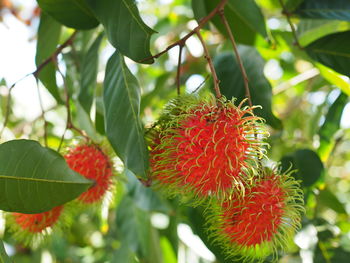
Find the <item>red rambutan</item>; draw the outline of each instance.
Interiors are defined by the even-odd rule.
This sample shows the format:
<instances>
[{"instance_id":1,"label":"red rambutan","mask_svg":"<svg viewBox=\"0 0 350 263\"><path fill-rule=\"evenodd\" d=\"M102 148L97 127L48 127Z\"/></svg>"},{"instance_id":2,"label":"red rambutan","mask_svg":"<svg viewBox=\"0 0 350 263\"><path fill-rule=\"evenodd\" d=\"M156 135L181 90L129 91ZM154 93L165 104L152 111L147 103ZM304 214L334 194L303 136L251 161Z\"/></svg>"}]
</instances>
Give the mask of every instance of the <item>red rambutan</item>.
<instances>
[{"instance_id":1,"label":"red rambutan","mask_svg":"<svg viewBox=\"0 0 350 263\"><path fill-rule=\"evenodd\" d=\"M151 151L151 169L152 177L162 185L171 195L178 194L189 199L198 200L211 196L222 197L229 195L238 188L243 193L248 174L246 170L252 167L251 161L256 161L262 144L261 140L255 137L253 133L262 133L259 124L259 118L253 115L252 108L234 105L231 101L220 101L200 99L193 96L182 96L172 101L166 108L157 125L154 129L152 141L150 145Z\"/></svg>"},{"instance_id":2,"label":"red rambutan","mask_svg":"<svg viewBox=\"0 0 350 263\"><path fill-rule=\"evenodd\" d=\"M12 213L13 216L15 221L18 225L23 230L33 233L40 233L44 230L49 227L52 227L57 221L60 216L63 209L63 206L57 206L50 210L45 212L34 214L32 214Z\"/></svg>"},{"instance_id":3,"label":"red rambutan","mask_svg":"<svg viewBox=\"0 0 350 263\"><path fill-rule=\"evenodd\" d=\"M277 249L282 249L286 248L294 235L296 229L300 227L300 218L303 211L303 194L297 182L288 174L279 175L276 171L266 168L262 172L261 177L254 182L252 187L247 189L244 196L238 196L215 206L211 210L208 215L209 228L214 239L224 245L225 249L230 256L240 256L247 261L254 259L263 259L270 254L277 255Z\"/></svg>"},{"instance_id":4,"label":"red rambutan","mask_svg":"<svg viewBox=\"0 0 350 263\"><path fill-rule=\"evenodd\" d=\"M85 204L89 204L97 202L101 200L109 188L112 182L111 177L113 174L112 169L112 165L108 156L96 145L91 144L89 145L80 145L74 148L71 148L65 156L66 161L70 168L75 171L87 178L95 182L93 186L87 191L81 194L78 199Z\"/></svg>"}]
</instances>

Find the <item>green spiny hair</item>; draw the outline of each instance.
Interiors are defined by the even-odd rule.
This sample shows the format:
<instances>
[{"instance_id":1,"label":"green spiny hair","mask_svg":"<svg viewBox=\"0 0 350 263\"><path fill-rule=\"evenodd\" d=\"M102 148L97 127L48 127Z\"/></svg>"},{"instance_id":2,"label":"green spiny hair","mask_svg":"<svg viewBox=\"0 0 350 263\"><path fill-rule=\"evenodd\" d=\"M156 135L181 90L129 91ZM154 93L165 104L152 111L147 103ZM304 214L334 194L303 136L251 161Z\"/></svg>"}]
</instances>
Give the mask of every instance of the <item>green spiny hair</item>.
<instances>
[{"instance_id":1,"label":"green spiny hair","mask_svg":"<svg viewBox=\"0 0 350 263\"><path fill-rule=\"evenodd\" d=\"M157 181L156 185L171 197L180 195L180 200L196 205L210 197L224 199L236 192L244 194L245 190L258 174L257 170L261 159L265 157L265 150L263 146L268 145L262 141L267 133L264 128L262 119L253 114L253 108L243 105L244 101L236 107L233 102L223 98L218 100L212 97L200 97L193 95L185 95L170 101L156 124L148 134L150 143L151 157L151 167L161 167L160 171L156 169L151 171L151 176ZM203 177L192 183L182 183L190 179L191 175L204 168L199 163L207 157L207 151L214 151L213 159L208 161L207 169L202 170ZM203 180L209 181L212 177L216 177L211 185L217 184L215 191L204 189L208 187ZM215 163L216 159L226 167L227 165L229 171L222 171ZM197 151L185 160L183 158L193 147L197 147ZM238 165L242 165L239 168L239 176L234 176L230 174ZM187 169L190 173L181 175L180 169L182 172L189 162L193 164ZM229 178L222 182L222 173ZM208 140L206 145L199 146L204 140ZM234 155L232 151L236 151L241 155ZM209 193L205 196L201 196L204 191ZM187 123L193 120L194 125ZM212 137L206 139L207 134ZM214 170L218 174L211 174ZM177 166L182 163L182 168ZM243 158L244 162L240 163ZM182 148L185 144L186 148Z\"/></svg>"},{"instance_id":2,"label":"green spiny hair","mask_svg":"<svg viewBox=\"0 0 350 263\"><path fill-rule=\"evenodd\" d=\"M216 243L222 246L228 258L238 258L243 262L263 262L268 256L272 255L272 262L278 261L278 251L283 251L291 245L295 232L301 227L301 216L304 212L304 205L303 193L300 187L300 182L295 180L292 175L293 171L288 171L282 174L280 169L275 168L271 169L267 167L260 169L260 178L253 183L253 185L243 198L239 197L235 199L232 197L224 203L219 202L207 208L205 212L208 224L208 232L214 243ZM270 190L272 195L264 195L265 192L253 192L259 189L263 191L269 188L258 187L264 182L270 180L275 184ZM260 236L260 242L254 235L259 236L260 226L271 222L270 235L267 228ZM275 195L283 193L283 197L275 207L271 201L276 201ZM258 203L256 207L253 204L261 202L266 202L261 207ZM270 217L274 213L280 214L277 218ZM263 241L263 236L270 237ZM283 207L279 208L280 203L283 203ZM268 221L269 216L272 221ZM277 220L278 224L274 225ZM259 225L259 217L261 221ZM264 213L267 214L264 218ZM273 211L274 208L277 212Z\"/></svg>"}]
</instances>

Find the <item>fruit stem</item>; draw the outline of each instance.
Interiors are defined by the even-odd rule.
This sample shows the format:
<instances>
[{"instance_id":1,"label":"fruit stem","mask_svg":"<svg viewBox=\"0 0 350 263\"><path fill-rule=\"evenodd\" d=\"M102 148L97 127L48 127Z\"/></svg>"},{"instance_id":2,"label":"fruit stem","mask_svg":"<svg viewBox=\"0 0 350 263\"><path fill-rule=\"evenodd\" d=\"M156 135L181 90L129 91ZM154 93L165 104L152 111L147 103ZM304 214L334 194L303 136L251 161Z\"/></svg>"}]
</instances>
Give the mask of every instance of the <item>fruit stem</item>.
<instances>
[{"instance_id":1,"label":"fruit stem","mask_svg":"<svg viewBox=\"0 0 350 263\"><path fill-rule=\"evenodd\" d=\"M40 107L41 111L41 118L43 119L44 123L44 130L43 128L44 134L44 143L46 147L48 146L47 135L47 129L48 123L45 117L46 112L44 108L41 93L40 91L38 79L36 77L36 82L38 97Z\"/></svg>"},{"instance_id":2,"label":"fruit stem","mask_svg":"<svg viewBox=\"0 0 350 263\"><path fill-rule=\"evenodd\" d=\"M59 152L63 143L63 141L65 137L66 132L68 129L76 131L81 135L88 141L89 141L89 137L87 136L85 132L74 126L73 122L72 121L70 103L70 96L68 88L66 81L66 79L64 75L60 69L57 60L57 58L52 58L52 60L55 66L57 71L60 75L62 77L64 90L65 96L65 106L67 111L67 115L66 126L64 133L62 135L60 143L57 151Z\"/></svg>"},{"instance_id":3,"label":"fruit stem","mask_svg":"<svg viewBox=\"0 0 350 263\"><path fill-rule=\"evenodd\" d=\"M283 13L286 17L287 21L289 24L291 28L292 34L295 41L294 45L301 49L303 49L303 48L300 44L298 38L295 27L291 20L291 13L287 11L286 7L283 1L284 0L279 0L279 2L282 8L282 15Z\"/></svg>"},{"instance_id":4,"label":"fruit stem","mask_svg":"<svg viewBox=\"0 0 350 263\"><path fill-rule=\"evenodd\" d=\"M219 11L219 15L223 24L224 24L226 30L228 34L233 47L234 52L236 56L237 60L239 66L243 77L244 83L245 93L246 97L248 100L249 106L252 107L253 105L250 92L249 85L249 80L242 61L238 51L237 45L231 29L226 18L224 13L224 9L220 9Z\"/></svg>"},{"instance_id":5,"label":"fruit stem","mask_svg":"<svg viewBox=\"0 0 350 263\"><path fill-rule=\"evenodd\" d=\"M207 60L210 70L213 76L214 88L216 94L216 98L219 99L222 97L219 86L220 81L217 76L214 65L213 64L212 59L209 52L207 47L199 31L201 29L197 28L199 29L196 29L196 33L203 47L206 60Z\"/></svg>"},{"instance_id":6,"label":"fruit stem","mask_svg":"<svg viewBox=\"0 0 350 263\"><path fill-rule=\"evenodd\" d=\"M180 95L181 93L180 86L180 82L181 66L181 61L183 48L185 44L185 42L180 42L179 45L179 50L178 61L177 72L176 79L177 91L177 95Z\"/></svg>"},{"instance_id":7,"label":"fruit stem","mask_svg":"<svg viewBox=\"0 0 350 263\"><path fill-rule=\"evenodd\" d=\"M166 48L162 51L152 56L146 58L140 61L140 63L146 62L152 59L156 59L166 53L171 49L177 46L185 43L192 35L196 34L196 31L206 25L219 11L221 9L227 4L228 0L221 0L219 4L206 16L201 19L198 23L198 26L192 30L187 34L179 40L173 43Z\"/></svg>"}]
</instances>

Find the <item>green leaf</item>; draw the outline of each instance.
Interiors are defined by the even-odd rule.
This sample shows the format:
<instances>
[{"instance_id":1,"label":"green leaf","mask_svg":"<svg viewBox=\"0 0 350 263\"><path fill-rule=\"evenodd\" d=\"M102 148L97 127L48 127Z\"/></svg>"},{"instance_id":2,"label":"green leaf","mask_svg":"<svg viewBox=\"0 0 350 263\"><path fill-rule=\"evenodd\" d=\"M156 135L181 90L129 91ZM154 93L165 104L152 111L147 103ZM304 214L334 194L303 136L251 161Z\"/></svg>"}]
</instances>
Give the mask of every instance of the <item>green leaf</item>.
<instances>
[{"instance_id":1,"label":"green leaf","mask_svg":"<svg viewBox=\"0 0 350 263\"><path fill-rule=\"evenodd\" d=\"M240 18L249 27L264 37L267 38L267 34L265 20L261 10L255 2L254 0L247 0L243 1L239 0L229 0L228 3L228 7L230 7Z\"/></svg>"},{"instance_id":2,"label":"green leaf","mask_svg":"<svg viewBox=\"0 0 350 263\"><path fill-rule=\"evenodd\" d=\"M76 111L74 115L76 117L77 123L76 121L77 128L78 128L85 131L88 136L93 140L98 141L99 138L98 137L94 126L91 120L90 116L83 108L78 101L74 101L75 103Z\"/></svg>"},{"instance_id":3,"label":"green leaf","mask_svg":"<svg viewBox=\"0 0 350 263\"><path fill-rule=\"evenodd\" d=\"M97 96L95 97L96 103L96 110L95 121L95 125L96 131L102 135L105 135L105 128L104 113L104 109L102 93L101 96L96 94Z\"/></svg>"},{"instance_id":4,"label":"green leaf","mask_svg":"<svg viewBox=\"0 0 350 263\"><path fill-rule=\"evenodd\" d=\"M171 244L169 240L164 236L162 236L160 240L160 242L162 253L164 258L164 262L169 263L178 263L177 258L174 252Z\"/></svg>"},{"instance_id":5,"label":"green leaf","mask_svg":"<svg viewBox=\"0 0 350 263\"><path fill-rule=\"evenodd\" d=\"M151 236L150 232L151 224L150 219L148 214L135 206L131 198L126 195L121 202L117 210L117 216L116 221L121 238L122 242L125 242L128 246L130 250L139 255L143 258L147 256Z\"/></svg>"},{"instance_id":6,"label":"green leaf","mask_svg":"<svg viewBox=\"0 0 350 263\"><path fill-rule=\"evenodd\" d=\"M54 53L59 42L60 35L61 31L61 25L52 18L45 13L43 11L41 14L39 27L38 31L36 53L35 62L37 67L47 59ZM56 81L56 68L53 62L49 62L48 64L43 67L40 71L37 77L43 84L59 104L63 102L60 96Z\"/></svg>"},{"instance_id":7,"label":"green leaf","mask_svg":"<svg viewBox=\"0 0 350 263\"><path fill-rule=\"evenodd\" d=\"M311 18L319 18L337 20L346 20L350 21L350 2L347 0L306 0L296 9L295 13L302 17Z\"/></svg>"},{"instance_id":8,"label":"green leaf","mask_svg":"<svg viewBox=\"0 0 350 263\"><path fill-rule=\"evenodd\" d=\"M1 239L0 242L0 263L12 263L12 262L7 254L5 250L4 245Z\"/></svg>"},{"instance_id":9,"label":"green leaf","mask_svg":"<svg viewBox=\"0 0 350 263\"><path fill-rule=\"evenodd\" d=\"M224 10L225 16L235 37L236 41L245 44L252 45L255 41L255 37L256 33L260 33L263 37L267 37L266 27L264 18L259 8L256 4L254 0L247 0L243 1L237 0L229 0L228 4L226 5ZM212 21L217 28L225 35L227 35L226 30L219 17L220 16L213 16ZM217 6L220 1L218 0L205 0L206 8L208 14Z\"/></svg>"},{"instance_id":10,"label":"green leaf","mask_svg":"<svg viewBox=\"0 0 350 263\"><path fill-rule=\"evenodd\" d=\"M320 141L320 145L318 151L320 155L322 160L326 160L331 152L334 144L333 135L338 131L340 127L340 123L343 111L344 108L348 101L348 97L345 93L341 93L328 110L325 121L321 127L319 131Z\"/></svg>"},{"instance_id":11,"label":"green leaf","mask_svg":"<svg viewBox=\"0 0 350 263\"><path fill-rule=\"evenodd\" d=\"M345 210L344 206L334 194L328 189L322 189L317 196L318 202L319 203L322 205L324 205L330 208L339 214L347 214L346 210Z\"/></svg>"},{"instance_id":12,"label":"green leaf","mask_svg":"<svg viewBox=\"0 0 350 263\"><path fill-rule=\"evenodd\" d=\"M37 0L40 7L43 11L47 13L59 22L68 27L71 27L77 29L90 29L96 27L99 23L94 15L92 11L84 0Z\"/></svg>"},{"instance_id":13,"label":"green leaf","mask_svg":"<svg viewBox=\"0 0 350 263\"><path fill-rule=\"evenodd\" d=\"M136 259L136 254L128 247L126 243L122 243L120 247L118 249L113 255L113 257L112 262L116 262L131 263L136 263L140 262Z\"/></svg>"},{"instance_id":14,"label":"green leaf","mask_svg":"<svg viewBox=\"0 0 350 263\"><path fill-rule=\"evenodd\" d=\"M349 96L350 96L350 83L344 79L344 76L327 67L322 65L322 64L317 63L316 65L319 70L320 70L320 74L330 83L334 85L340 89L341 91Z\"/></svg>"},{"instance_id":15,"label":"green leaf","mask_svg":"<svg viewBox=\"0 0 350 263\"><path fill-rule=\"evenodd\" d=\"M105 109L105 116L106 134L114 150L123 161L126 167L138 176L145 177L148 169L148 152L144 137L144 132L140 117L140 89L136 79L131 73L127 67L121 55L115 52L110 58L107 64L104 85L104 94L103 94Z\"/></svg>"},{"instance_id":16,"label":"green leaf","mask_svg":"<svg viewBox=\"0 0 350 263\"><path fill-rule=\"evenodd\" d=\"M159 107L157 108L162 108L163 104L167 101L168 101L175 96L176 96L176 90L171 87L167 83L172 75L168 72L166 72L160 76L156 78L155 82L155 86L153 90L143 95L141 101L141 112L144 112L145 108L150 106L151 105Z\"/></svg>"},{"instance_id":17,"label":"green leaf","mask_svg":"<svg viewBox=\"0 0 350 263\"><path fill-rule=\"evenodd\" d=\"M0 209L11 212L30 213L38 213L46 211L63 204L74 199L89 188L93 183L70 169L61 155L51 149L43 147L36 141L26 140L12 140L4 143L0 145L0 193Z\"/></svg>"},{"instance_id":18,"label":"green leaf","mask_svg":"<svg viewBox=\"0 0 350 263\"><path fill-rule=\"evenodd\" d=\"M341 247L333 248L326 248L324 243L323 242L319 242L315 250L313 258L313 262L318 263L348 263L350 256L350 252L345 250Z\"/></svg>"},{"instance_id":19,"label":"green leaf","mask_svg":"<svg viewBox=\"0 0 350 263\"><path fill-rule=\"evenodd\" d=\"M78 97L78 99L81 105L89 115L91 107L93 101L96 84L96 80L98 71L98 53L101 42L103 37L103 33L101 33L94 41L85 55L82 60L80 85L80 91Z\"/></svg>"},{"instance_id":20,"label":"green leaf","mask_svg":"<svg viewBox=\"0 0 350 263\"><path fill-rule=\"evenodd\" d=\"M101 23L103 24L108 38L112 45L120 51L124 55L139 63L145 63L149 64L153 63L153 59L146 59L151 57L150 48L150 40L151 36L155 31L148 27L141 18L135 2L134 0L121 0L117 1L113 0L86 0Z\"/></svg>"},{"instance_id":21,"label":"green leaf","mask_svg":"<svg viewBox=\"0 0 350 263\"><path fill-rule=\"evenodd\" d=\"M192 8L194 16L197 21L199 21L203 18L208 14L205 3L205 0L192 0L191 3ZM205 25L204 29L209 29L208 25Z\"/></svg>"},{"instance_id":22,"label":"green leaf","mask_svg":"<svg viewBox=\"0 0 350 263\"><path fill-rule=\"evenodd\" d=\"M281 161L282 171L286 171L290 168L297 171L293 175L296 179L301 180L304 187L308 187L314 184L321 178L324 173L324 167L322 162L320 158L317 153L311 150L307 149L300 149L291 154L284 156Z\"/></svg>"},{"instance_id":23,"label":"green leaf","mask_svg":"<svg viewBox=\"0 0 350 263\"><path fill-rule=\"evenodd\" d=\"M253 110L258 116L265 118L268 124L277 129L281 129L282 125L280 120L273 115L272 110L272 89L270 84L263 74L264 65L264 61L255 48L244 46L239 46L239 52L248 76L251 96L254 105L261 105L262 109ZM240 69L233 52L224 52L214 57L214 63L220 83L221 92L226 98L230 99L233 97L238 99L237 104L245 98L244 81Z\"/></svg>"},{"instance_id":24,"label":"green leaf","mask_svg":"<svg viewBox=\"0 0 350 263\"><path fill-rule=\"evenodd\" d=\"M135 176L133 173L126 169L125 173L127 177L128 181L127 186L128 188L129 196L133 198L135 204L141 209L145 211L155 211L162 212L166 214L170 212L170 208L161 200L157 192L156 192L149 187L145 187Z\"/></svg>"},{"instance_id":25,"label":"green leaf","mask_svg":"<svg viewBox=\"0 0 350 263\"><path fill-rule=\"evenodd\" d=\"M320 179L324 172L324 167L322 162L316 152L313 151L308 149L299 149L301 150L297 150L294 154L294 158L297 171L298 177L302 179L302 184L307 187L312 185L318 181Z\"/></svg>"},{"instance_id":26,"label":"green leaf","mask_svg":"<svg viewBox=\"0 0 350 263\"><path fill-rule=\"evenodd\" d=\"M344 75L350 76L350 69L349 71L350 63L350 31L338 33L328 35L313 42L304 48L311 58L327 66Z\"/></svg>"},{"instance_id":27,"label":"green leaf","mask_svg":"<svg viewBox=\"0 0 350 263\"><path fill-rule=\"evenodd\" d=\"M291 12L295 10L304 0L288 0L285 4L286 10L288 10L288 12Z\"/></svg>"},{"instance_id":28,"label":"green leaf","mask_svg":"<svg viewBox=\"0 0 350 263\"><path fill-rule=\"evenodd\" d=\"M350 22L344 21L327 21L320 19L302 19L298 25L297 31L299 43L303 46L305 46L320 38L333 33L346 31L350 30Z\"/></svg>"},{"instance_id":29,"label":"green leaf","mask_svg":"<svg viewBox=\"0 0 350 263\"><path fill-rule=\"evenodd\" d=\"M227 253L224 252L223 247L219 244L214 242L210 238L210 234L207 229L208 227L205 217L203 215L203 210L200 208L188 208L188 218L190 222L191 227L194 233L199 236L204 243L210 251L214 254L217 259L219 263L222 263L237 262L231 258L232 259L227 259Z\"/></svg>"}]
</instances>

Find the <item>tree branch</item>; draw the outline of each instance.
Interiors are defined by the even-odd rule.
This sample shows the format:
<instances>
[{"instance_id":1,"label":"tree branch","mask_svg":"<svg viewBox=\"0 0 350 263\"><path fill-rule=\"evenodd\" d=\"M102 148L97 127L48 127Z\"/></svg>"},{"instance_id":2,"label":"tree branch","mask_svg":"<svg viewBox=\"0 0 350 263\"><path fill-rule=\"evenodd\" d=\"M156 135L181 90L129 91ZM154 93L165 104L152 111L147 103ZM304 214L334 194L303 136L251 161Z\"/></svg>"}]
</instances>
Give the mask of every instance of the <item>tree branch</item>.
<instances>
[{"instance_id":1,"label":"tree branch","mask_svg":"<svg viewBox=\"0 0 350 263\"><path fill-rule=\"evenodd\" d=\"M178 63L177 70L176 80L177 90L177 95L180 95L181 94L180 85L180 81L181 67L181 63L182 53L184 45L182 44L180 44L179 47Z\"/></svg>"},{"instance_id":2,"label":"tree branch","mask_svg":"<svg viewBox=\"0 0 350 263\"><path fill-rule=\"evenodd\" d=\"M253 105L250 92L249 86L249 82L248 77L241 58L238 51L237 45L230 27L226 18L224 14L224 10L222 9L219 11L219 15L223 23L228 34L233 47L234 52L236 56L239 67L243 77L244 82L245 92L246 97L248 100L249 106L252 107Z\"/></svg>"},{"instance_id":3,"label":"tree branch","mask_svg":"<svg viewBox=\"0 0 350 263\"><path fill-rule=\"evenodd\" d=\"M37 88L39 104L41 109L42 114L41 115L42 120L43 118L44 124L44 143L46 147L48 146L47 135L47 126L48 124L45 117L46 112L43 105L42 96L41 96L39 84L37 78L36 80Z\"/></svg>"},{"instance_id":4,"label":"tree branch","mask_svg":"<svg viewBox=\"0 0 350 263\"><path fill-rule=\"evenodd\" d=\"M59 73L63 80L64 91L65 95L65 105L67 112L67 116L66 127L64 132L61 138L61 140L57 151L59 152L63 143L63 141L65 137L66 131L69 129L77 131L80 135L81 135L88 141L89 139L85 132L74 126L73 122L72 121L70 103L70 97L68 87L66 81L66 79L64 75L60 69L57 61L56 58L52 60L53 61L56 67L57 72Z\"/></svg>"},{"instance_id":5,"label":"tree branch","mask_svg":"<svg viewBox=\"0 0 350 263\"><path fill-rule=\"evenodd\" d=\"M201 29L197 29L196 32L197 35L203 47L205 55L205 57L207 60L211 72L213 76L214 88L216 94L216 98L220 99L222 97L219 86L220 81L219 80L216 73L215 68L212 61L210 54L204 41L199 31Z\"/></svg>"},{"instance_id":6,"label":"tree branch","mask_svg":"<svg viewBox=\"0 0 350 263\"><path fill-rule=\"evenodd\" d=\"M32 73L37 79L38 77L38 75L42 69L54 59L58 58L57 57L62 51L65 47L72 45L73 42L76 36L78 31L74 31L72 35L62 44L54 51L54 53L40 64L38 65L36 70Z\"/></svg>"},{"instance_id":7,"label":"tree branch","mask_svg":"<svg viewBox=\"0 0 350 263\"><path fill-rule=\"evenodd\" d=\"M10 86L8 96L6 108L6 111L4 119L3 126L0 131L0 139L2 135L4 130L7 125L9 117L10 112L11 98L11 94L12 90L16 85L19 82L31 75L32 75L37 79L40 72L43 68L51 62L51 61L56 60L57 56L61 53L64 48L72 44L75 38L78 31L74 31L72 35L62 44L54 51L54 53L37 66L37 69L33 72L26 75L14 83Z\"/></svg>"},{"instance_id":8,"label":"tree branch","mask_svg":"<svg viewBox=\"0 0 350 263\"><path fill-rule=\"evenodd\" d=\"M295 43L294 43L298 48L303 49L303 48L300 44L298 38L295 27L291 20L291 14L288 12L284 3L283 0L279 0L279 2L283 10L282 13L283 14L286 16L287 21L289 24L291 28L294 40L295 40Z\"/></svg>"},{"instance_id":9,"label":"tree branch","mask_svg":"<svg viewBox=\"0 0 350 263\"><path fill-rule=\"evenodd\" d=\"M144 59L140 62L144 62L153 59L155 59L168 52L168 51L176 46L180 45L184 45L189 38L193 35L200 29L212 18L222 9L223 9L226 4L227 4L228 0L221 0L219 4L206 16L200 20L197 27L196 27L187 34L184 37L170 45L165 49L159 53L150 57Z\"/></svg>"}]
</instances>

